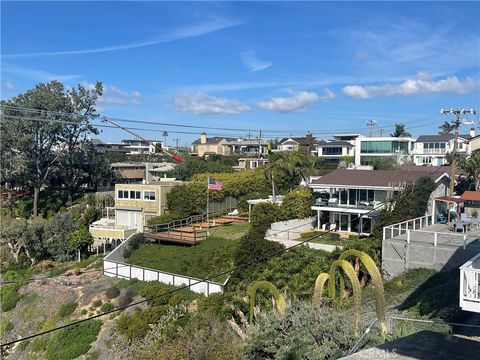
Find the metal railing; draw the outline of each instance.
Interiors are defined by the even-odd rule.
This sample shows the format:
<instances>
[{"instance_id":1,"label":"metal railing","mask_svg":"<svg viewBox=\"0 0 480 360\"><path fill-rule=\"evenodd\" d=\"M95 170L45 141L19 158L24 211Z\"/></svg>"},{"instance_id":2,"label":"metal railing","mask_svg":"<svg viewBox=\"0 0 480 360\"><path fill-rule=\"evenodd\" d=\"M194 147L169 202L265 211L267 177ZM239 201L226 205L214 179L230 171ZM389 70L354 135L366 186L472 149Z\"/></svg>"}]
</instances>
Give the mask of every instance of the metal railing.
<instances>
[{"instance_id":1,"label":"metal railing","mask_svg":"<svg viewBox=\"0 0 480 360\"><path fill-rule=\"evenodd\" d=\"M144 232L149 233L166 231L181 227L186 227L207 221L207 213L202 213L204 214L194 215L186 218L174 220L168 223L161 224L149 225L144 226ZM221 211L210 212L208 218L212 219L223 216L234 210L232 207L228 209L220 210Z\"/></svg>"},{"instance_id":2,"label":"metal railing","mask_svg":"<svg viewBox=\"0 0 480 360\"><path fill-rule=\"evenodd\" d=\"M391 225L385 226L383 229L383 242L387 239L399 236L407 233L412 230L418 230L424 227L429 226L433 224L433 215L429 214L424 216L412 219L406 221Z\"/></svg>"}]
</instances>

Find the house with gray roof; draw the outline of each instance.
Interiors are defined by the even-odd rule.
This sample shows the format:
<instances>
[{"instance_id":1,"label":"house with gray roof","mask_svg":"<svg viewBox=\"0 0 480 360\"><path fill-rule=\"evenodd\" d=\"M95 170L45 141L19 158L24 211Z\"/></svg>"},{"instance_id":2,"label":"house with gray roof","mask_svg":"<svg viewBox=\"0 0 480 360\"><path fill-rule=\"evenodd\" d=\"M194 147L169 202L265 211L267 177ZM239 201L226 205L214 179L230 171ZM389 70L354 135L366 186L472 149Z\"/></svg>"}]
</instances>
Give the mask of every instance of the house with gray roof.
<instances>
[{"instance_id":1,"label":"house with gray roof","mask_svg":"<svg viewBox=\"0 0 480 360\"><path fill-rule=\"evenodd\" d=\"M424 165L439 166L447 163L447 153L452 153L454 146L454 134L448 134L446 135L421 135L415 142L413 152L413 160L416 165ZM471 152L470 139L475 138L475 130L471 129L469 134L458 135L457 153L469 155Z\"/></svg>"},{"instance_id":2,"label":"house with gray roof","mask_svg":"<svg viewBox=\"0 0 480 360\"><path fill-rule=\"evenodd\" d=\"M371 234L376 216L385 205L388 200L396 197L409 184L413 184L423 177L429 177L435 182L437 186L430 196L429 211L433 210L433 198L449 195L449 167L408 167L397 170L335 170L312 182L310 186L314 191L317 199L312 207L317 213L317 229L339 231L348 233Z\"/></svg>"},{"instance_id":3,"label":"house with gray roof","mask_svg":"<svg viewBox=\"0 0 480 360\"><path fill-rule=\"evenodd\" d=\"M313 134L308 131L305 137L288 137L284 138L279 141L279 145L277 147L277 151L296 151L304 149L309 153L315 149L315 143L319 141L319 139L314 138Z\"/></svg>"}]
</instances>

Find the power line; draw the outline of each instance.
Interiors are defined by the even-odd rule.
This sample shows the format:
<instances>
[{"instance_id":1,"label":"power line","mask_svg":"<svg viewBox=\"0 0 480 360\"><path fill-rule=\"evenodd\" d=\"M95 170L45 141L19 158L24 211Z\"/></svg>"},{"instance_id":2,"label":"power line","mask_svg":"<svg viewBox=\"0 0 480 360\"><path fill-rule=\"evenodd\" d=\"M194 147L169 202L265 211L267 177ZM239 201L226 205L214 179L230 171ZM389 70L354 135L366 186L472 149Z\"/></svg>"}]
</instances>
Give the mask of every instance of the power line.
<instances>
[{"instance_id":1,"label":"power line","mask_svg":"<svg viewBox=\"0 0 480 360\"><path fill-rule=\"evenodd\" d=\"M274 134L276 133L289 135L294 133L297 134L303 134L308 130L302 130L296 129L292 130L286 129L267 129L263 130L255 129L233 128L214 127L206 126L200 126L184 124L176 124L150 121L126 119L111 117L105 117L108 119L121 122L127 122L139 124L156 125L160 125L172 127L179 127L206 130L219 130L239 132L257 132L261 131L264 133ZM24 107L20 107L8 105L2 105L1 107L12 110L16 110L30 112L34 112L42 114L52 114L69 117L75 116L72 114L45 110L33 109ZM349 131L364 131L364 128L352 128L348 129L334 129L327 131L318 129L312 131L319 134L331 134ZM401 124L414 123L418 123L419 119L411 121L403 122ZM385 125L384 128L393 128L397 124L391 124L389 125ZM101 120L103 117L98 117L91 120ZM138 130L151 130L149 129L137 129ZM431 117L426 117L419 120L430 118ZM190 134L198 134L196 133L187 133Z\"/></svg>"},{"instance_id":2,"label":"power line","mask_svg":"<svg viewBox=\"0 0 480 360\"><path fill-rule=\"evenodd\" d=\"M106 315L123 310L132 306L135 306L152 300L161 297L186 289L203 282L210 281L224 275L234 272L247 266L256 264L264 261L286 252L294 248L296 248L317 238L321 238L326 235L327 235L334 231L330 229L321 235L314 235L288 248L282 249L271 254L266 255L259 259L243 264L237 266L229 270L224 271L212 276L200 280L167 292L121 307L99 314L67 324L38 333L34 334L18 339L2 344L0 344L0 347L6 347L22 341L28 340L40 336L72 326ZM364 214L351 219L345 223L350 224L354 221L359 219L375 211L387 203L388 201L381 202L375 207ZM430 172L431 175L440 170L440 167ZM292 229L290 228L281 232L289 231Z\"/></svg>"},{"instance_id":3,"label":"power line","mask_svg":"<svg viewBox=\"0 0 480 360\"><path fill-rule=\"evenodd\" d=\"M267 255L255 260L237 266L231 269L221 272L217 274L183 286L165 293L159 294L143 300L141 300L131 304L116 308L112 310L70 323L54 328L11 341L0 345L0 347L6 347L22 341L28 340L37 337L72 326L116 312L127 309L127 308L141 304L186 289L203 282L211 281L221 276L231 273L248 266L260 263L290 250L291 249L296 248L316 238L321 238L333 231L329 230L321 235L314 235L288 248L285 248ZM377 207L362 215L348 221L347 224L378 209L381 206L385 204L385 202L381 202Z\"/></svg>"}]
</instances>

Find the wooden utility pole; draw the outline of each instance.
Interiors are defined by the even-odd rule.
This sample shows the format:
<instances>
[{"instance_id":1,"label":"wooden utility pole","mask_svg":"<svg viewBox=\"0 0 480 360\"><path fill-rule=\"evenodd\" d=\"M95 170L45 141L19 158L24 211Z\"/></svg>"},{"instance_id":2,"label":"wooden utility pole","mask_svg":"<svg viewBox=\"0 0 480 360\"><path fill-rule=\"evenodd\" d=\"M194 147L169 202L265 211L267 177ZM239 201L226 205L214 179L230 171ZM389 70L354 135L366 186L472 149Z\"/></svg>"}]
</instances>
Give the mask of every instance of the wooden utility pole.
<instances>
[{"instance_id":1,"label":"wooden utility pole","mask_svg":"<svg viewBox=\"0 0 480 360\"><path fill-rule=\"evenodd\" d=\"M448 110L444 109L440 109L442 114L455 114L455 119L452 123L454 126L455 131L454 134L454 142L452 154L452 158L450 180L450 197L454 195L454 185L456 173L456 155L458 148L458 138L460 125L462 124L461 119L461 115L468 113L477 114L475 109L466 110L468 109L452 109Z\"/></svg>"}]
</instances>

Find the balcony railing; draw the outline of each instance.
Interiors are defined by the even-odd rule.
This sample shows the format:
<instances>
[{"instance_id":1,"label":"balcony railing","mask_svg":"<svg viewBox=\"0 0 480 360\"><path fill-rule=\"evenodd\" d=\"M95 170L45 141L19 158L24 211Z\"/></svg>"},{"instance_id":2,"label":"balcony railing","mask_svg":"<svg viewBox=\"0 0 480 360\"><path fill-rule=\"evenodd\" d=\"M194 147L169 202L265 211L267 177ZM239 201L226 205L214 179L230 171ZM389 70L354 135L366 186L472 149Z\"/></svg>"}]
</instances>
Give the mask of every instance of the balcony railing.
<instances>
[{"instance_id":1,"label":"balcony railing","mask_svg":"<svg viewBox=\"0 0 480 360\"><path fill-rule=\"evenodd\" d=\"M375 208L376 202L374 201L359 201L352 204L349 204L339 203L337 198L332 198L327 200L325 199L317 199L315 202L315 206L335 207L342 208L352 208L367 209L371 209Z\"/></svg>"},{"instance_id":2,"label":"balcony railing","mask_svg":"<svg viewBox=\"0 0 480 360\"><path fill-rule=\"evenodd\" d=\"M460 288L459 297L460 295L459 303L462 310L470 311L480 313L480 253L460 267Z\"/></svg>"}]
</instances>

